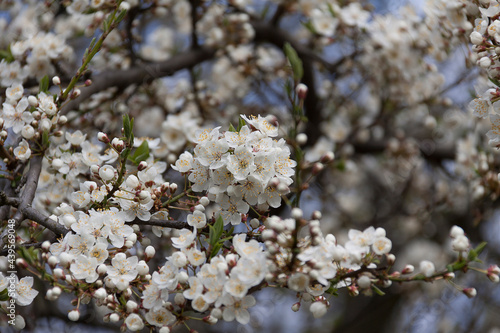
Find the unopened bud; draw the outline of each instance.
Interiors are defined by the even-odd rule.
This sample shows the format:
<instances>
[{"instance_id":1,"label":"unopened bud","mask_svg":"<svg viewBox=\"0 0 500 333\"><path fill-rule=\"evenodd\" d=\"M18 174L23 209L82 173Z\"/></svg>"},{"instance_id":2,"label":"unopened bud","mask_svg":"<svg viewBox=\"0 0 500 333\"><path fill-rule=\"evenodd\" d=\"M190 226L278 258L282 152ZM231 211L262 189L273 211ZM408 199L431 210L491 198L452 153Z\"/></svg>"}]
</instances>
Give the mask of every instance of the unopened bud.
<instances>
[{"instance_id":1,"label":"unopened bud","mask_svg":"<svg viewBox=\"0 0 500 333\"><path fill-rule=\"evenodd\" d=\"M52 79L52 83L55 85L57 85L57 86L61 84L61 81L59 77L58 76L54 76Z\"/></svg>"},{"instance_id":2,"label":"unopened bud","mask_svg":"<svg viewBox=\"0 0 500 333\"><path fill-rule=\"evenodd\" d=\"M467 297L472 298L476 296L477 294L477 292L475 288L464 288L462 291Z\"/></svg>"},{"instance_id":3,"label":"unopened bud","mask_svg":"<svg viewBox=\"0 0 500 333\"><path fill-rule=\"evenodd\" d=\"M147 246L144 252L145 254L146 261L147 261L154 257L154 256L156 252L154 247L152 246Z\"/></svg>"},{"instance_id":4,"label":"unopened bud","mask_svg":"<svg viewBox=\"0 0 500 333\"><path fill-rule=\"evenodd\" d=\"M328 163L332 161L333 161L335 156L333 152L327 152L321 157L320 162L323 163Z\"/></svg>"},{"instance_id":5,"label":"unopened bud","mask_svg":"<svg viewBox=\"0 0 500 333\"><path fill-rule=\"evenodd\" d=\"M72 321L78 321L80 316L80 315L79 311L75 309L75 310L70 311L68 314L68 319Z\"/></svg>"},{"instance_id":6,"label":"unopened bud","mask_svg":"<svg viewBox=\"0 0 500 333\"><path fill-rule=\"evenodd\" d=\"M404 269L401 272L401 274L410 274L414 272L414 266L412 265L406 265Z\"/></svg>"},{"instance_id":7,"label":"unopened bud","mask_svg":"<svg viewBox=\"0 0 500 333\"><path fill-rule=\"evenodd\" d=\"M124 142L121 140L117 138L114 138L111 142L112 146L119 152L121 152L124 148Z\"/></svg>"},{"instance_id":8,"label":"unopened bud","mask_svg":"<svg viewBox=\"0 0 500 333\"><path fill-rule=\"evenodd\" d=\"M319 174L324 168L324 165L322 163L318 162L316 163L314 163L312 169L312 174L315 175Z\"/></svg>"},{"instance_id":9,"label":"unopened bud","mask_svg":"<svg viewBox=\"0 0 500 333\"><path fill-rule=\"evenodd\" d=\"M142 160L139 164L137 169L140 171L145 170L148 166L147 162L143 161Z\"/></svg>"},{"instance_id":10,"label":"unopened bud","mask_svg":"<svg viewBox=\"0 0 500 333\"><path fill-rule=\"evenodd\" d=\"M299 311L301 304L300 302L297 302L293 304L291 309L293 310L291 311L297 312Z\"/></svg>"},{"instance_id":11,"label":"unopened bud","mask_svg":"<svg viewBox=\"0 0 500 333\"><path fill-rule=\"evenodd\" d=\"M28 101L29 105L33 107L37 107L38 105L38 99L34 96L32 95L28 97Z\"/></svg>"},{"instance_id":12,"label":"unopened bud","mask_svg":"<svg viewBox=\"0 0 500 333\"><path fill-rule=\"evenodd\" d=\"M109 143L110 141L108 136L106 136L108 135L102 132L99 132L98 135L98 140L104 143Z\"/></svg>"},{"instance_id":13,"label":"unopened bud","mask_svg":"<svg viewBox=\"0 0 500 333\"><path fill-rule=\"evenodd\" d=\"M307 143L307 139L308 139L307 135L304 133L300 133L296 136L296 140L299 145L302 146Z\"/></svg>"},{"instance_id":14,"label":"unopened bud","mask_svg":"<svg viewBox=\"0 0 500 333\"><path fill-rule=\"evenodd\" d=\"M296 90L297 97L302 100L303 100L306 98L308 90L308 88L305 84L301 83L299 83L296 87L295 92Z\"/></svg>"}]
</instances>

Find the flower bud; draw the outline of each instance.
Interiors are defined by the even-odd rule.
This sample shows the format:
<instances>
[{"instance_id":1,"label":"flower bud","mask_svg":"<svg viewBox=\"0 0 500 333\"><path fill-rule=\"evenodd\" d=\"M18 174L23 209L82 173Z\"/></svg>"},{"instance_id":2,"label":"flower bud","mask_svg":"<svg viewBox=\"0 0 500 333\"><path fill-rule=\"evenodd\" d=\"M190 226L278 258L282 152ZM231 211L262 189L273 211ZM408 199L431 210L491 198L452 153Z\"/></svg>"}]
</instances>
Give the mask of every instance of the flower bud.
<instances>
[{"instance_id":1,"label":"flower bud","mask_svg":"<svg viewBox=\"0 0 500 333\"><path fill-rule=\"evenodd\" d=\"M104 143L109 143L110 141L108 136L106 136L108 135L102 132L99 132L98 135L98 140Z\"/></svg>"},{"instance_id":2,"label":"flower bud","mask_svg":"<svg viewBox=\"0 0 500 333\"><path fill-rule=\"evenodd\" d=\"M412 265L406 265L404 269L401 272L401 274L410 274L414 272L414 266Z\"/></svg>"},{"instance_id":3,"label":"flower bud","mask_svg":"<svg viewBox=\"0 0 500 333\"><path fill-rule=\"evenodd\" d=\"M152 246L147 246L144 252L145 254L146 261L149 260L154 257L155 253L156 252L154 247Z\"/></svg>"},{"instance_id":4,"label":"flower bud","mask_svg":"<svg viewBox=\"0 0 500 333\"><path fill-rule=\"evenodd\" d=\"M111 322L115 323L119 321L120 319L119 315L116 313L112 313L109 317L110 322Z\"/></svg>"},{"instance_id":5,"label":"flower bud","mask_svg":"<svg viewBox=\"0 0 500 333\"><path fill-rule=\"evenodd\" d=\"M103 275L107 272L107 268L105 264L100 264L97 268L97 273L101 275Z\"/></svg>"},{"instance_id":6,"label":"flower bud","mask_svg":"<svg viewBox=\"0 0 500 333\"><path fill-rule=\"evenodd\" d=\"M55 85L57 85L57 86L61 84L61 81L59 77L58 76L54 76L52 79L52 83Z\"/></svg>"},{"instance_id":7,"label":"flower bud","mask_svg":"<svg viewBox=\"0 0 500 333\"><path fill-rule=\"evenodd\" d=\"M488 68L492 63L491 59L488 57L483 57L479 60L478 65L483 68Z\"/></svg>"},{"instance_id":8,"label":"flower bud","mask_svg":"<svg viewBox=\"0 0 500 333\"><path fill-rule=\"evenodd\" d=\"M77 309L70 311L68 314L68 319L72 321L78 321L79 319L80 314L78 310Z\"/></svg>"},{"instance_id":9,"label":"flower bud","mask_svg":"<svg viewBox=\"0 0 500 333\"><path fill-rule=\"evenodd\" d=\"M292 209L291 214L292 218L297 219L295 220L300 219L303 217L303 211L299 208L296 207Z\"/></svg>"},{"instance_id":10,"label":"flower bud","mask_svg":"<svg viewBox=\"0 0 500 333\"><path fill-rule=\"evenodd\" d=\"M131 300L128 300L126 304L126 307L128 312L132 312L136 310L138 308L138 304L135 302Z\"/></svg>"},{"instance_id":11,"label":"flower bud","mask_svg":"<svg viewBox=\"0 0 500 333\"><path fill-rule=\"evenodd\" d=\"M55 268L53 271L53 275L56 279L60 279L65 276L64 273L64 271L60 268Z\"/></svg>"},{"instance_id":12,"label":"flower bud","mask_svg":"<svg viewBox=\"0 0 500 333\"><path fill-rule=\"evenodd\" d=\"M121 152L124 148L124 142L121 140L117 138L114 138L111 142L112 146L119 152Z\"/></svg>"},{"instance_id":13,"label":"flower bud","mask_svg":"<svg viewBox=\"0 0 500 333\"><path fill-rule=\"evenodd\" d=\"M17 267L19 267L25 269L29 266L28 265L25 259L21 258L17 258L15 262Z\"/></svg>"},{"instance_id":14,"label":"flower bud","mask_svg":"<svg viewBox=\"0 0 500 333\"><path fill-rule=\"evenodd\" d=\"M51 244L50 241L44 241L41 246L42 250L48 252L50 249Z\"/></svg>"},{"instance_id":15,"label":"flower bud","mask_svg":"<svg viewBox=\"0 0 500 333\"><path fill-rule=\"evenodd\" d=\"M100 288L95 291L93 296L98 299L101 300L105 299L108 296L106 290L104 288Z\"/></svg>"},{"instance_id":16,"label":"flower bud","mask_svg":"<svg viewBox=\"0 0 500 333\"><path fill-rule=\"evenodd\" d=\"M307 142L308 137L307 136L305 133L299 133L296 137L297 144L299 144L301 146L305 145Z\"/></svg>"},{"instance_id":17,"label":"flower bud","mask_svg":"<svg viewBox=\"0 0 500 333\"><path fill-rule=\"evenodd\" d=\"M315 302L311 304L310 309L311 313L313 314L314 318L319 318L325 315L327 311L327 308L325 303L321 302Z\"/></svg>"},{"instance_id":18,"label":"flower bud","mask_svg":"<svg viewBox=\"0 0 500 333\"><path fill-rule=\"evenodd\" d=\"M139 172L140 171L145 170L148 166L147 162L143 161L141 161L138 166L137 168Z\"/></svg>"},{"instance_id":19,"label":"flower bud","mask_svg":"<svg viewBox=\"0 0 500 333\"><path fill-rule=\"evenodd\" d=\"M66 116L62 115L61 115L58 120L58 124L61 125L63 125L67 123L68 119Z\"/></svg>"},{"instance_id":20,"label":"flower bud","mask_svg":"<svg viewBox=\"0 0 500 333\"><path fill-rule=\"evenodd\" d=\"M305 84L301 83L299 83L296 87L295 92L296 90L297 97L302 100L303 100L306 98L308 90L308 88Z\"/></svg>"},{"instance_id":21,"label":"flower bud","mask_svg":"<svg viewBox=\"0 0 500 333\"><path fill-rule=\"evenodd\" d=\"M205 197L201 197L199 201L201 205L206 206L204 207L208 206L209 202L210 204L210 200L207 197L203 196Z\"/></svg>"},{"instance_id":22,"label":"flower bud","mask_svg":"<svg viewBox=\"0 0 500 333\"><path fill-rule=\"evenodd\" d=\"M483 36L477 31L473 31L470 35L470 39L472 43L472 44L477 45L481 45L483 42Z\"/></svg>"},{"instance_id":23,"label":"flower bud","mask_svg":"<svg viewBox=\"0 0 500 333\"><path fill-rule=\"evenodd\" d=\"M475 288L464 288L462 291L468 298L472 298L476 296L477 294L477 292Z\"/></svg>"},{"instance_id":24,"label":"flower bud","mask_svg":"<svg viewBox=\"0 0 500 333\"><path fill-rule=\"evenodd\" d=\"M293 304L291 309L293 310L291 311L297 312L299 311L301 304L300 302L297 302Z\"/></svg>"},{"instance_id":25,"label":"flower bud","mask_svg":"<svg viewBox=\"0 0 500 333\"><path fill-rule=\"evenodd\" d=\"M255 218L250 221L250 226L254 229L258 228L260 225L260 221L257 219Z\"/></svg>"},{"instance_id":26,"label":"flower bud","mask_svg":"<svg viewBox=\"0 0 500 333\"><path fill-rule=\"evenodd\" d=\"M39 106L38 105L38 100L35 96L31 95L28 98L28 102L30 106L35 107Z\"/></svg>"}]
</instances>

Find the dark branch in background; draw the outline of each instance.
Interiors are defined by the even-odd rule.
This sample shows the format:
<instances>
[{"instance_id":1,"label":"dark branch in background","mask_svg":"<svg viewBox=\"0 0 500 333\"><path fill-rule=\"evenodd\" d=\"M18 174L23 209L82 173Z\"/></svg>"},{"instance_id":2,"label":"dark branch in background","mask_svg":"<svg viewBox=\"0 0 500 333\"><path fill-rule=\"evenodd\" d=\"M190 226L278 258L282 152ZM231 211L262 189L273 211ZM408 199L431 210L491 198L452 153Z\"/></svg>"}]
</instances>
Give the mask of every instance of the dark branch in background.
<instances>
[{"instance_id":1,"label":"dark branch in background","mask_svg":"<svg viewBox=\"0 0 500 333\"><path fill-rule=\"evenodd\" d=\"M316 62L323 66L331 73L335 73L340 65L348 58L355 56L354 54L349 57L344 57L334 63L330 63L314 52L308 47L296 41L294 37L284 30L277 28L267 23L259 22L251 22L255 32L255 40L258 42L265 42L270 43L282 49L286 41L295 49L303 64L303 68L304 72L302 82L308 87L308 91L304 105L308 121L306 125L305 133L308 137L307 145L310 146L314 145L321 135L319 127L323 119L316 89L314 68L313 64Z\"/></svg>"},{"instance_id":2,"label":"dark branch in background","mask_svg":"<svg viewBox=\"0 0 500 333\"><path fill-rule=\"evenodd\" d=\"M144 221L137 218L134 220L129 222L125 222L128 224L149 225L155 226L162 227L177 229L192 229L192 227L187 224L188 223L182 221L168 220L157 220L151 219L148 221Z\"/></svg>"},{"instance_id":3,"label":"dark branch in background","mask_svg":"<svg viewBox=\"0 0 500 333\"><path fill-rule=\"evenodd\" d=\"M15 223L14 228L17 229L20 225L24 218L30 219L42 225L48 229L54 232L57 236L66 234L68 230L53 220L31 207L38 184L40 173L41 173L43 157L42 155L35 155L30 161L30 165L26 180L26 183L22 192L20 199L16 198L9 198L6 193L3 193L0 199L0 204L10 206L17 206L17 211L14 216ZM9 228L7 226L2 232L0 236L0 250L5 246L4 239L8 232Z\"/></svg>"},{"instance_id":4,"label":"dark branch in background","mask_svg":"<svg viewBox=\"0 0 500 333\"><path fill-rule=\"evenodd\" d=\"M80 104L86 100L92 95L105 90L111 87L124 88L132 84L137 83L149 82L157 78L173 75L179 70L186 69L204 61L211 59L215 54L215 49L201 48L195 50L191 50L174 56L168 60L162 62L139 65L137 67L126 70L120 70L105 72L96 76L92 79L93 83L88 87L81 88L81 95L62 107L61 113L64 114L71 110L77 110Z\"/></svg>"},{"instance_id":5,"label":"dark branch in background","mask_svg":"<svg viewBox=\"0 0 500 333\"><path fill-rule=\"evenodd\" d=\"M424 141L420 146L421 153L424 158L431 161L440 162L443 160L454 160L455 156L455 151L453 147L441 147L433 146L431 141L429 143L429 147L423 145ZM375 141L368 143L354 143L353 146L356 153L361 154L370 154L381 153L387 149L387 143L382 141Z\"/></svg>"}]
</instances>

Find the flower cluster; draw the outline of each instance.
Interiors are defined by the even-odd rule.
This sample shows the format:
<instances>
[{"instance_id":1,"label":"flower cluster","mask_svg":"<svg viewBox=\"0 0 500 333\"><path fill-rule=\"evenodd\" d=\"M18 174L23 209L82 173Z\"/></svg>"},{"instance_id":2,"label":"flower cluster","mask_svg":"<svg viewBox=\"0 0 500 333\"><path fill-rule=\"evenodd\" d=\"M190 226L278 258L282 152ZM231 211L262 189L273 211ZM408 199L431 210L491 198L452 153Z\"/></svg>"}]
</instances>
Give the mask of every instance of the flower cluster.
<instances>
[{"instance_id":1,"label":"flower cluster","mask_svg":"<svg viewBox=\"0 0 500 333\"><path fill-rule=\"evenodd\" d=\"M241 116L248 123L236 131L219 132L220 127L210 130L199 131L195 139L196 145L193 153L183 152L172 168L180 172L189 174L188 179L193 183L192 189L197 192L206 191L209 199L222 207L219 214L223 217L225 225L229 223L235 225L241 223L241 214L248 213L250 205L266 211L267 207L278 207L281 203L281 193L277 189L281 183L285 189L293 182L292 178L296 162L290 159L290 151L283 139L277 141L272 138L278 136L278 128L261 116L248 118Z\"/></svg>"}]
</instances>

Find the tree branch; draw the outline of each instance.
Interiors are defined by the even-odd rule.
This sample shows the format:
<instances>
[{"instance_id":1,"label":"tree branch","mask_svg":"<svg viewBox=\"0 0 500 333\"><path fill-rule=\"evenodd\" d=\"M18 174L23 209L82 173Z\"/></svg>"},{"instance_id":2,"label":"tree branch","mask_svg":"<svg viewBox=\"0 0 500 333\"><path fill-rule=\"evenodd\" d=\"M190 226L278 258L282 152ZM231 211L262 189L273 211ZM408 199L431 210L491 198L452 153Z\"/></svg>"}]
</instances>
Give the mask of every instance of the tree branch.
<instances>
[{"instance_id":1,"label":"tree branch","mask_svg":"<svg viewBox=\"0 0 500 333\"><path fill-rule=\"evenodd\" d=\"M149 225L163 227L177 229L192 229L192 227L187 224L187 223L183 221L167 220L156 220L152 219L148 221L144 221L137 218L134 220L129 222L125 222L128 224Z\"/></svg>"},{"instance_id":2,"label":"tree branch","mask_svg":"<svg viewBox=\"0 0 500 333\"><path fill-rule=\"evenodd\" d=\"M125 88L130 85L150 81L157 78L172 75L180 70L189 68L197 64L210 59L215 55L215 49L205 48L201 48L178 54L167 60L162 62L143 64L136 67L125 70L120 70L105 72L96 76L92 79L93 83L88 87L82 88L80 96L70 101L62 107L61 112L63 115L72 110L77 110L80 104L94 94L111 87Z\"/></svg>"},{"instance_id":3,"label":"tree branch","mask_svg":"<svg viewBox=\"0 0 500 333\"><path fill-rule=\"evenodd\" d=\"M68 230L48 217L31 207L36 191L42 167L43 155L35 155L30 161L30 167L27 176L26 182L20 199L12 198L8 198L4 192L2 199L2 205L18 206L18 208L13 218L15 221L14 228L17 229L20 225L24 218L28 218L44 226L55 233L57 236L66 234ZM7 236L9 228L5 228L0 235L0 249L3 249L5 244L4 239Z\"/></svg>"}]
</instances>

